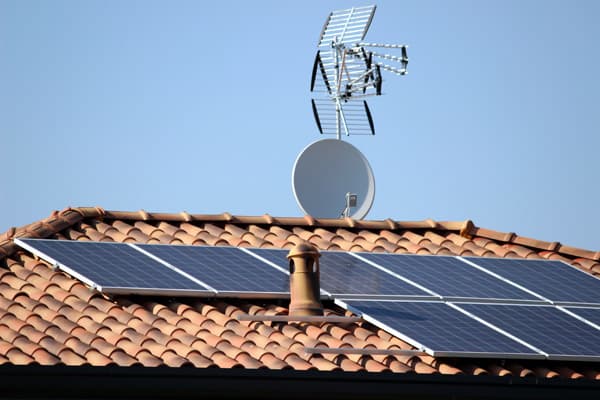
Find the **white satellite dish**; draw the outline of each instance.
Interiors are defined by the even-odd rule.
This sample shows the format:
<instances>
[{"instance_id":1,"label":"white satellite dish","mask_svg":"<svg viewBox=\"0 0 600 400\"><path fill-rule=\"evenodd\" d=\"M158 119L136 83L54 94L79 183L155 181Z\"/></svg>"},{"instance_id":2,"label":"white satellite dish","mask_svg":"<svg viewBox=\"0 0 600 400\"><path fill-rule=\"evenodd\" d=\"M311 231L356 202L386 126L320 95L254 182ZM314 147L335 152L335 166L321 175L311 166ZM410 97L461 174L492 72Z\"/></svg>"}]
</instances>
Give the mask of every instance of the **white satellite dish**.
<instances>
[{"instance_id":1,"label":"white satellite dish","mask_svg":"<svg viewBox=\"0 0 600 400\"><path fill-rule=\"evenodd\" d=\"M303 212L316 218L339 218L345 216L356 219L361 219L365 217L373 204L375 193L375 182L372 170L365 156L350 143L335 139L324 139L312 143L305 148L296 159L292 174L292 184L294 195L299 206Z\"/></svg>"}]
</instances>

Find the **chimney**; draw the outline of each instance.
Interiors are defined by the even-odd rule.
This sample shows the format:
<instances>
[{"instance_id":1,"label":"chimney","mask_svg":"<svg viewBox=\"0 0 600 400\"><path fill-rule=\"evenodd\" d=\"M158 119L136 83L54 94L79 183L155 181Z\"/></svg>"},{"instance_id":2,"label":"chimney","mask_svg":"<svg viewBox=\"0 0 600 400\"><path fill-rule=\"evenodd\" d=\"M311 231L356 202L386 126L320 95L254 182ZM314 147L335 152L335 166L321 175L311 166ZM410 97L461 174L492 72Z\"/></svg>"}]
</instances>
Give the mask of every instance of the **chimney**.
<instances>
[{"instance_id":1,"label":"chimney","mask_svg":"<svg viewBox=\"0 0 600 400\"><path fill-rule=\"evenodd\" d=\"M300 316L323 316L323 309L320 300L320 277L319 260L320 254L316 247L306 242L298 245L291 249L287 257L289 260L290 284L290 291L291 299L289 309L289 315Z\"/></svg>"}]
</instances>

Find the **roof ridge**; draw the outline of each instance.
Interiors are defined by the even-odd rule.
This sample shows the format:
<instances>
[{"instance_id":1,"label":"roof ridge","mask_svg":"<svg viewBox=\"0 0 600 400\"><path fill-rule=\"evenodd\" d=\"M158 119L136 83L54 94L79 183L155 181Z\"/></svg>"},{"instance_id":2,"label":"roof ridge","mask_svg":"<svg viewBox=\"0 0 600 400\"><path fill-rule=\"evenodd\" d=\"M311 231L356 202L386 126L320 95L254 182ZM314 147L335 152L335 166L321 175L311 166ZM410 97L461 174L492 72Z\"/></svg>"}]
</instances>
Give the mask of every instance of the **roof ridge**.
<instances>
[{"instance_id":1,"label":"roof ridge","mask_svg":"<svg viewBox=\"0 0 600 400\"><path fill-rule=\"evenodd\" d=\"M134 211L109 211L99 207L69 207L61 211L53 211L49 217L18 228L12 227L0 235L0 259L11 255L16 249L13 239L19 237L43 238L51 236L85 219L145 221L224 223L232 223L254 225L337 228L380 230L398 231L415 229L447 231L453 231L469 240L476 236L496 241L502 244L515 245L562 254L572 257L600 261L600 252L564 245L558 242L549 242L518 235L513 232L504 232L478 227L471 220L457 221L437 221L430 219L419 221L400 221L389 218L382 220L358 220L350 218L338 219L315 218L311 216L293 217L274 217L268 214L257 216L249 216L233 215L227 212L219 214L191 214L185 211L178 213L169 213L149 212L144 210Z\"/></svg>"},{"instance_id":2,"label":"roof ridge","mask_svg":"<svg viewBox=\"0 0 600 400\"><path fill-rule=\"evenodd\" d=\"M587 250L582 248L564 245L559 242L549 242L519 235L513 232L505 232L479 227L475 227L472 231L473 235L482 237L509 244L516 244L528 247L559 253L566 254L571 256L585 258L600 261L600 251Z\"/></svg>"},{"instance_id":3,"label":"roof ridge","mask_svg":"<svg viewBox=\"0 0 600 400\"><path fill-rule=\"evenodd\" d=\"M221 222L247 224L272 225L311 226L362 229L385 229L392 230L415 229L434 229L452 231L457 231L464 235L468 235L475 226L471 220L461 221L436 221L429 219L421 221L403 221L393 220L389 218L384 220L359 220L346 217L342 219L332 218L315 218L309 215L301 217L276 217L266 214L259 216L251 216L233 215L227 212L219 214L190 214L184 211L179 213L170 213L148 212L144 210L134 211L112 211L106 210L103 215L103 219L118 219L131 220L181 222L192 222L196 221L209 222Z\"/></svg>"}]
</instances>

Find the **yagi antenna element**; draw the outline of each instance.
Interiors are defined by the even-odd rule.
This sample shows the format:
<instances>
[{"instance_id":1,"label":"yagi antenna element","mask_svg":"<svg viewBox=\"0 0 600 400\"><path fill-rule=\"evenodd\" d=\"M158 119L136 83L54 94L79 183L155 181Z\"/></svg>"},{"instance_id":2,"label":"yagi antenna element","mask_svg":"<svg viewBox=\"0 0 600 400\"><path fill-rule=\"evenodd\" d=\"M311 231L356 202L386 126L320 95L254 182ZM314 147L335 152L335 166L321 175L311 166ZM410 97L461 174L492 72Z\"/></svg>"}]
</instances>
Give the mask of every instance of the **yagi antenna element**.
<instances>
[{"instance_id":1,"label":"yagi antenna element","mask_svg":"<svg viewBox=\"0 0 600 400\"><path fill-rule=\"evenodd\" d=\"M313 66L310 88L312 92L324 94L324 98L311 100L313 112L320 134L334 134L341 140L342 132L346 135L355 134L375 134L373 119L369 108L364 98L382 94L382 70L401 75L406 75L408 60L406 45L368 43L363 42L373 18L376 9L375 5L332 11L326 21L319 37L317 52ZM373 51L372 48L382 48L398 54L386 54Z\"/></svg>"}]
</instances>

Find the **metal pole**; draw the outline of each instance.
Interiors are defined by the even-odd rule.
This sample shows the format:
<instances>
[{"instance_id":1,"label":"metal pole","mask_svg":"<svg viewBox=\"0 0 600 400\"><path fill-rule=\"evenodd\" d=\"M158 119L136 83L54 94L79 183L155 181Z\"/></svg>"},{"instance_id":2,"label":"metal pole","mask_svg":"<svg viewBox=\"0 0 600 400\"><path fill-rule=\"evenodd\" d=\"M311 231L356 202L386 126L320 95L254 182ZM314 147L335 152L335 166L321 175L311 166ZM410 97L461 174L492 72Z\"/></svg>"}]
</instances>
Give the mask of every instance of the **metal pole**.
<instances>
[{"instance_id":1,"label":"metal pole","mask_svg":"<svg viewBox=\"0 0 600 400\"><path fill-rule=\"evenodd\" d=\"M339 98L336 98L336 135L338 140L341 140L341 107L339 102Z\"/></svg>"},{"instance_id":2,"label":"metal pole","mask_svg":"<svg viewBox=\"0 0 600 400\"><path fill-rule=\"evenodd\" d=\"M336 116L336 135L338 140L341 140L341 106L339 102L340 79L339 77L340 73L339 58L339 50L337 41L337 37L334 37L332 44L332 51L334 52L335 72L335 80L336 78L335 87L335 94Z\"/></svg>"}]
</instances>

